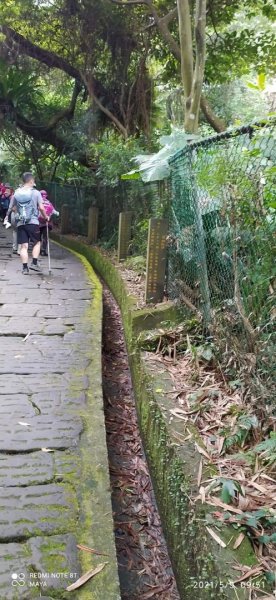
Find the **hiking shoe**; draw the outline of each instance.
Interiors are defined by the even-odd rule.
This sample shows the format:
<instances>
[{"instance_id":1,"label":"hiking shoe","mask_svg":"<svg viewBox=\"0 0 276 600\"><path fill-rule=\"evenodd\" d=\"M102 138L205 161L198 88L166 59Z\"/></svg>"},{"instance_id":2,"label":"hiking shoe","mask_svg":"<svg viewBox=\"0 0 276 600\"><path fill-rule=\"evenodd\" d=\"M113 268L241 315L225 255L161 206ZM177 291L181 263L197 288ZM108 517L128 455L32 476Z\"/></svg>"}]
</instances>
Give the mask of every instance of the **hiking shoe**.
<instances>
[{"instance_id":1,"label":"hiking shoe","mask_svg":"<svg viewBox=\"0 0 276 600\"><path fill-rule=\"evenodd\" d=\"M41 256L48 256L47 252L44 250L43 249L40 253Z\"/></svg>"},{"instance_id":2,"label":"hiking shoe","mask_svg":"<svg viewBox=\"0 0 276 600\"><path fill-rule=\"evenodd\" d=\"M29 268L27 267L22 269L22 274L24 275L28 275L29 273Z\"/></svg>"},{"instance_id":3,"label":"hiking shoe","mask_svg":"<svg viewBox=\"0 0 276 600\"><path fill-rule=\"evenodd\" d=\"M38 264L35 265L34 263L31 263L30 268L32 270L39 273L42 273L42 270Z\"/></svg>"}]
</instances>

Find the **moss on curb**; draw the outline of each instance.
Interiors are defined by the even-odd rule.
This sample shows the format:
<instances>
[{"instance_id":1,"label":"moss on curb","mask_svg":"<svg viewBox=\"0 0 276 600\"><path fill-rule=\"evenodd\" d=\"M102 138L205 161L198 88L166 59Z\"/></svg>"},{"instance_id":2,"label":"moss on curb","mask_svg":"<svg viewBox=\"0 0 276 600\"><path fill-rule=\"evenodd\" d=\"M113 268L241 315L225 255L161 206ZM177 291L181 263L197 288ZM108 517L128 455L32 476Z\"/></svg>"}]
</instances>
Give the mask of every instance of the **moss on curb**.
<instances>
[{"instance_id":1,"label":"moss on curb","mask_svg":"<svg viewBox=\"0 0 276 600\"><path fill-rule=\"evenodd\" d=\"M207 507L192 504L190 499L193 491L197 457L194 451L194 445L189 442L180 447L175 444L167 415L168 396L160 391L160 374L150 374L137 342L137 334L142 328L136 326L135 320L137 313L135 299L127 293L123 280L114 265L94 247L90 247L73 238L55 235L54 238L65 246L83 254L107 284L120 307L122 315L141 431L153 481L164 530L181 597L183 600L206 599L248 599L248 588L233 587L232 581L238 577L237 571L231 570L230 564L236 561L249 565L255 564L256 560L248 540L244 541L236 551L230 546L235 531L228 527L218 534L227 542L227 548L222 548L211 538L206 530ZM167 382L162 382L164 389Z\"/></svg>"},{"instance_id":2,"label":"moss on curb","mask_svg":"<svg viewBox=\"0 0 276 600\"><path fill-rule=\"evenodd\" d=\"M86 405L78 414L82 417L84 424L84 432L81 436L78 481L74 471L71 478L67 472L65 479L70 481L76 492L79 503L78 531L74 526L74 533L79 543L99 550L108 556L96 556L88 552L80 552L81 569L83 574L101 563L107 563L103 571L75 592L59 592L59 598L78 598L78 600L121 600L118 574L111 501L109 473L103 405L102 386L101 342L102 338L102 286L90 263L83 255L76 252L77 248L67 248L75 254L82 263L86 271L87 276L92 285L93 295L83 319L83 325L87 324L87 330L91 330L91 323L93 323L93 338L90 346L86 349L89 365L85 372L90 382ZM74 379L75 371L72 378L74 384Z\"/></svg>"}]
</instances>

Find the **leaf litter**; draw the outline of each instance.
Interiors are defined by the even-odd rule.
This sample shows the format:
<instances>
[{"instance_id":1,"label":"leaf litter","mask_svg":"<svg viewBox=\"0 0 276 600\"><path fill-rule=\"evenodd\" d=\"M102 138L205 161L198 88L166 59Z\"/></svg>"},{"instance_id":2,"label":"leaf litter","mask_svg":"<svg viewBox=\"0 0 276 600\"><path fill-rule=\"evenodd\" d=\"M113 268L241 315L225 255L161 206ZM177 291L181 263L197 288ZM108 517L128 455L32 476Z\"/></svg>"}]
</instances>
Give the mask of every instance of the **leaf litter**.
<instances>
[{"instance_id":1,"label":"leaf litter","mask_svg":"<svg viewBox=\"0 0 276 600\"><path fill-rule=\"evenodd\" d=\"M104 289L104 317L103 364L103 380L107 437L109 455L115 535L121 590L123 600L146 600L151 598L161 600L180 600L163 534L159 515L157 509L148 468L143 449L137 421L137 417L120 313L118 308L109 291Z\"/></svg>"},{"instance_id":2,"label":"leaf litter","mask_svg":"<svg viewBox=\"0 0 276 600\"><path fill-rule=\"evenodd\" d=\"M249 400L248 389L244 394L244 389L240 382L229 382L214 356L213 351L206 353L206 348L198 347L198 334L195 345L191 343L189 336L184 344L184 327L179 326L173 330L166 331L161 330L149 335L147 343L154 341L155 345L144 352L145 359L162 370L169 373L174 388L169 394L174 406L169 410L171 427L175 421L183 422L183 433L175 432L176 443L181 446L188 439L192 439L189 427L195 427L200 435L200 441L195 442L195 448L201 457L197 479L198 495L192 500L210 504L220 510L213 513L212 526L219 529L224 523L232 523L237 529L237 536L233 546L235 550L239 547L245 536L249 537L258 561L258 566L250 574L244 565L240 565L242 572L239 582L259 574L274 574L276 569L275 529L276 521L276 473L275 469L276 445L275 437L276 421L270 410L266 412L261 402L257 403L254 398ZM204 480L204 468L209 462L216 467L217 475ZM212 527L207 530L217 543L223 547L223 541Z\"/></svg>"}]
</instances>

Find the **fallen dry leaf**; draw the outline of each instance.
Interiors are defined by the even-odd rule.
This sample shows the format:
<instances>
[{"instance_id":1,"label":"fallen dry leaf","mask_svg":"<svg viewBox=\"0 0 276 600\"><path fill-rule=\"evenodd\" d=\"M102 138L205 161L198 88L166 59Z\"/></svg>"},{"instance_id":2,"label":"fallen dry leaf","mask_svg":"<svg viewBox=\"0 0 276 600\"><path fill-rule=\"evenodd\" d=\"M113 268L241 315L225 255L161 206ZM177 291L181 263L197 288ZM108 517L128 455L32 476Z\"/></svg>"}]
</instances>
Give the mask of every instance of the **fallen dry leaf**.
<instances>
[{"instance_id":1,"label":"fallen dry leaf","mask_svg":"<svg viewBox=\"0 0 276 600\"><path fill-rule=\"evenodd\" d=\"M233 548L236 549L240 546L243 541L245 537L246 536L242 533L240 533L235 542L233 545Z\"/></svg>"},{"instance_id":2,"label":"fallen dry leaf","mask_svg":"<svg viewBox=\"0 0 276 600\"><path fill-rule=\"evenodd\" d=\"M249 570L236 580L235 579L234 584L240 583L241 582L249 578L254 577L255 577L261 573L262 573L263 570L261 566L257 566Z\"/></svg>"},{"instance_id":3,"label":"fallen dry leaf","mask_svg":"<svg viewBox=\"0 0 276 600\"><path fill-rule=\"evenodd\" d=\"M187 421L187 415L186 417L182 416L182 415L184 411L182 411L179 409L170 409L170 413L177 418L182 420ZM185 412L184 414L186 414Z\"/></svg>"},{"instance_id":4,"label":"fallen dry leaf","mask_svg":"<svg viewBox=\"0 0 276 600\"><path fill-rule=\"evenodd\" d=\"M198 452L204 456L211 462L212 460L209 454L200 446L195 442L195 446Z\"/></svg>"},{"instance_id":5,"label":"fallen dry leaf","mask_svg":"<svg viewBox=\"0 0 276 600\"><path fill-rule=\"evenodd\" d=\"M232 506L222 502L222 501L215 497L212 497L208 499L207 497L206 501L207 503L213 506L218 506L224 509L224 510L238 514L243 514L243 511Z\"/></svg>"},{"instance_id":6,"label":"fallen dry leaf","mask_svg":"<svg viewBox=\"0 0 276 600\"><path fill-rule=\"evenodd\" d=\"M82 576L75 582L66 588L66 591L74 591L74 590L79 588L85 584L85 583L103 570L108 563L102 563L95 568L90 570Z\"/></svg>"},{"instance_id":7,"label":"fallen dry leaf","mask_svg":"<svg viewBox=\"0 0 276 600\"><path fill-rule=\"evenodd\" d=\"M222 540L221 539L211 528L207 526L206 528L209 533L214 540L223 548L227 547L226 546L226 543Z\"/></svg>"},{"instance_id":8,"label":"fallen dry leaf","mask_svg":"<svg viewBox=\"0 0 276 600\"><path fill-rule=\"evenodd\" d=\"M109 555L95 550L88 547L84 545L80 544L78 544L77 547L79 549L96 555L109 556Z\"/></svg>"},{"instance_id":9,"label":"fallen dry leaf","mask_svg":"<svg viewBox=\"0 0 276 600\"><path fill-rule=\"evenodd\" d=\"M200 487L202 476L203 465L203 461L201 458L198 471L197 479L197 483L198 487Z\"/></svg>"},{"instance_id":10,"label":"fallen dry leaf","mask_svg":"<svg viewBox=\"0 0 276 600\"><path fill-rule=\"evenodd\" d=\"M141 600L147 600L151 598L157 598L158 596L157 594L164 592L164 587L160 586L154 586L150 591L146 592L140 596Z\"/></svg>"}]
</instances>

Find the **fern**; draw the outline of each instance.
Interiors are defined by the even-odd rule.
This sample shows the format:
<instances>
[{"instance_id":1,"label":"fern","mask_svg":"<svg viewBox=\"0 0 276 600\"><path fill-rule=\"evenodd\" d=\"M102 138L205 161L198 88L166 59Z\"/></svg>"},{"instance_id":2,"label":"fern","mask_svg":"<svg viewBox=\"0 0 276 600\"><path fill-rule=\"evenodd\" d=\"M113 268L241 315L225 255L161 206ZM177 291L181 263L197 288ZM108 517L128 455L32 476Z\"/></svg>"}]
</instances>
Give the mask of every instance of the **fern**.
<instances>
[{"instance_id":1,"label":"fern","mask_svg":"<svg viewBox=\"0 0 276 600\"><path fill-rule=\"evenodd\" d=\"M237 420L234 433L226 438L224 444L224 449L229 449L233 447L242 447L249 436L252 430L253 429L258 427L258 421L255 415L242 414Z\"/></svg>"},{"instance_id":2,"label":"fern","mask_svg":"<svg viewBox=\"0 0 276 600\"><path fill-rule=\"evenodd\" d=\"M275 432L271 432L269 438L260 443L255 446L254 451L255 453L263 455L261 457L263 461L267 463L268 465L275 464L276 462L276 434Z\"/></svg>"}]
</instances>

